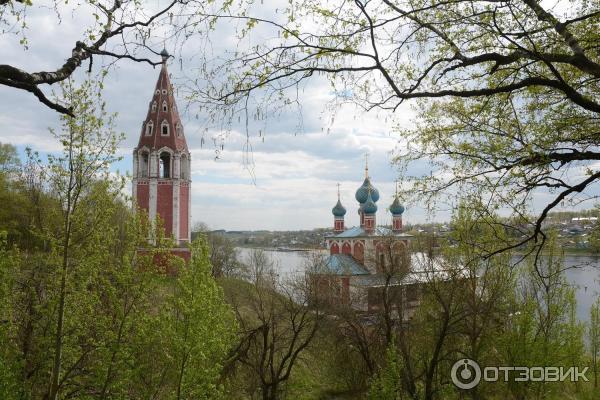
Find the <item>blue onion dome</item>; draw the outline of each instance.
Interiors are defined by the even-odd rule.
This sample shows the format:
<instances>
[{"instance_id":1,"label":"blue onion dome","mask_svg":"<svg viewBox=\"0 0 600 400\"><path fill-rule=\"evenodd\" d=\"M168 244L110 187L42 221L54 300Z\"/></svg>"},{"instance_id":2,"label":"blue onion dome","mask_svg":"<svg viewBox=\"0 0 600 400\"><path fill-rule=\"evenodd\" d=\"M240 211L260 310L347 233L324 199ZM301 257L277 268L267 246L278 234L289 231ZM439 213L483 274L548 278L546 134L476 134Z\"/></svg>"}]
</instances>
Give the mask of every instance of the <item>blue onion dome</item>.
<instances>
[{"instance_id":1,"label":"blue onion dome","mask_svg":"<svg viewBox=\"0 0 600 400\"><path fill-rule=\"evenodd\" d=\"M332 209L332 212L335 217L342 217L346 214L346 210L341 203L339 199L338 200L336 204Z\"/></svg>"},{"instance_id":2,"label":"blue onion dome","mask_svg":"<svg viewBox=\"0 0 600 400\"><path fill-rule=\"evenodd\" d=\"M372 185L369 177L366 177L361 187L358 188L355 195L356 200L361 204L366 202L368 197L369 192L370 190L371 197L373 202L377 202L379 199L379 194L378 190L374 187Z\"/></svg>"},{"instance_id":3,"label":"blue onion dome","mask_svg":"<svg viewBox=\"0 0 600 400\"><path fill-rule=\"evenodd\" d=\"M368 192L367 194L367 198L363 205L362 204L362 209L365 214L372 214L376 213L377 209L377 204L376 206L375 202L372 197L372 193Z\"/></svg>"},{"instance_id":4,"label":"blue onion dome","mask_svg":"<svg viewBox=\"0 0 600 400\"><path fill-rule=\"evenodd\" d=\"M400 215L404 212L405 208L404 207L400 202L398 196L396 196L393 202L389 208L390 212L395 216Z\"/></svg>"}]
</instances>

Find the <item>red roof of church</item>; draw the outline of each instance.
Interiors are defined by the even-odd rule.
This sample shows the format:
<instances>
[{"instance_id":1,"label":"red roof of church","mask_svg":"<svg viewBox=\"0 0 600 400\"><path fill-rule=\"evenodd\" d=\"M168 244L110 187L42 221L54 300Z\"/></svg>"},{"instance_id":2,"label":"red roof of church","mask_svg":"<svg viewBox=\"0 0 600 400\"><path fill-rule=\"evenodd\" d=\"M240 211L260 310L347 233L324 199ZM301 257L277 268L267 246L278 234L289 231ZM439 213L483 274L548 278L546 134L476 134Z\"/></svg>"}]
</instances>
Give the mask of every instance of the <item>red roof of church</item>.
<instances>
[{"instance_id":1,"label":"red roof of church","mask_svg":"<svg viewBox=\"0 0 600 400\"><path fill-rule=\"evenodd\" d=\"M183 129L183 125L179 116L167 67L165 62L162 66L154 91L153 96L149 104L146 118L143 123L138 148L145 146L151 149L159 149L163 147L167 147L174 150L187 150L187 145ZM163 134L163 121L168 127L168 135ZM152 121L152 128L150 133L147 127L150 121ZM166 101L167 110L163 112L163 105ZM153 112L153 103L155 107Z\"/></svg>"}]
</instances>

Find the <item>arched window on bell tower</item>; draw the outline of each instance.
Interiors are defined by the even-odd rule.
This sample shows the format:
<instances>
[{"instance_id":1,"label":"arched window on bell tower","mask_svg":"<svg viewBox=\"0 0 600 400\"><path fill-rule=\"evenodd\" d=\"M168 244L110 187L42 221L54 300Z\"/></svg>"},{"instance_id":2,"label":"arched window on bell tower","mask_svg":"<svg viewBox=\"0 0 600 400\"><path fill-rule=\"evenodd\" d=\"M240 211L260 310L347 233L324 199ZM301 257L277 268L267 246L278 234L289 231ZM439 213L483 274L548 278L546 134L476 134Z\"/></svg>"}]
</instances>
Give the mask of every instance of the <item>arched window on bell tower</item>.
<instances>
[{"instance_id":1,"label":"arched window on bell tower","mask_svg":"<svg viewBox=\"0 0 600 400\"><path fill-rule=\"evenodd\" d=\"M167 152L163 152L160 154L159 163L159 177L162 178L170 178L171 158L170 154Z\"/></svg>"},{"instance_id":2,"label":"arched window on bell tower","mask_svg":"<svg viewBox=\"0 0 600 400\"><path fill-rule=\"evenodd\" d=\"M154 112L152 113L156 112L157 106L157 105L156 101L153 101L152 104L151 108L151 112Z\"/></svg>"},{"instance_id":3,"label":"arched window on bell tower","mask_svg":"<svg viewBox=\"0 0 600 400\"><path fill-rule=\"evenodd\" d=\"M161 125L161 135L164 136L169 136L169 125L167 121L165 120L164 120Z\"/></svg>"},{"instance_id":4,"label":"arched window on bell tower","mask_svg":"<svg viewBox=\"0 0 600 400\"><path fill-rule=\"evenodd\" d=\"M165 101L163 101L162 106L162 110L163 112L167 112L168 110L167 102Z\"/></svg>"},{"instance_id":5,"label":"arched window on bell tower","mask_svg":"<svg viewBox=\"0 0 600 400\"><path fill-rule=\"evenodd\" d=\"M153 132L153 123L154 122L150 121L146 124L146 136L152 136Z\"/></svg>"}]
</instances>

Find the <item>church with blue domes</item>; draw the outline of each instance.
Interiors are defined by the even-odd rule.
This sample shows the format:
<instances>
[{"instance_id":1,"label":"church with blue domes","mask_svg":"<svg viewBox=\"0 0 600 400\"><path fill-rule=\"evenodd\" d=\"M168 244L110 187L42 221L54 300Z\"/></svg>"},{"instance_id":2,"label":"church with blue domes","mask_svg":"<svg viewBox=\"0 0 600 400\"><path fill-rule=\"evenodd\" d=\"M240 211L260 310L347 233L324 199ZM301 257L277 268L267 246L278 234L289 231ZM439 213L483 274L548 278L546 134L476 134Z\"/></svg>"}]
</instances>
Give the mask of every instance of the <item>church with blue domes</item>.
<instances>
[{"instance_id":1,"label":"church with blue domes","mask_svg":"<svg viewBox=\"0 0 600 400\"><path fill-rule=\"evenodd\" d=\"M332 299L339 303L349 303L366 311L377 308L378 300L375 292L391 268L408 268L403 260L410 259L408 250L413 236L403 232L402 218L405 208L401 203L397 190L392 202L386 211L378 212L389 212L391 216L391 226L377 226L378 203L380 196L378 189L373 185L366 165L364 181L355 194L360 225L355 227L347 228L345 222L346 208L343 206L338 187L338 200L332 210L334 219L333 232L324 238L329 254L322 268L314 272L313 276L321 287L326 287Z\"/></svg>"}]
</instances>

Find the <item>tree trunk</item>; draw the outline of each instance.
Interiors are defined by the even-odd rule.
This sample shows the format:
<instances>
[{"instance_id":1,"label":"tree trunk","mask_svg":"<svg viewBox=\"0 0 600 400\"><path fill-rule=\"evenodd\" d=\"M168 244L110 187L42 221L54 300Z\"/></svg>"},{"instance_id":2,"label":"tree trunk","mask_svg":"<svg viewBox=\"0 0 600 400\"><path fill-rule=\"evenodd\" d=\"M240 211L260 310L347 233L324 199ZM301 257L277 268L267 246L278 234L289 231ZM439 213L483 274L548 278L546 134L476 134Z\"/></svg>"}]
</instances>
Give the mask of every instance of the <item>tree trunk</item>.
<instances>
[{"instance_id":1,"label":"tree trunk","mask_svg":"<svg viewBox=\"0 0 600 400\"><path fill-rule=\"evenodd\" d=\"M73 138L74 134L72 128L70 129L69 154L69 178L66 196L67 203L64 218L64 225L63 256L61 268L61 280L59 296L59 304L57 326L55 339L54 360L50 381L49 400L56 400L58 395L60 373L62 357L64 314L66 295L66 285L69 262L69 253L71 226L71 215L74 209L74 204L76 204L75 187L76 178L75 177L75 166L73 160Z\"/></svg>"},{"instance_id":2,"label":"tree trunk","mask_svg":"<svg viewBox=\"0 0 600 400\"><path fill-rule=\"evenodd\" d=\"M62 342L64 319L64 315L66 292L66 282L68 266L68 258L69 254L68 249L69 245L70 217L69 210L66 219L67 230L63 246L63 258L61 270L61 279L57 327L55 339L55 350L53 367L51 377L50 389L48 398L51 400L56 400L58 394L60 373L62 357Z\"/></svg>"}]
</instances>

